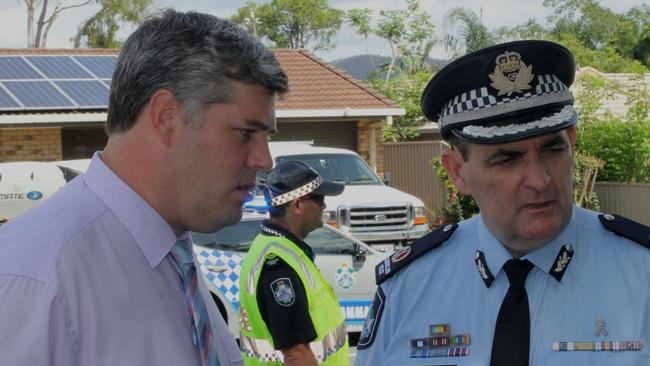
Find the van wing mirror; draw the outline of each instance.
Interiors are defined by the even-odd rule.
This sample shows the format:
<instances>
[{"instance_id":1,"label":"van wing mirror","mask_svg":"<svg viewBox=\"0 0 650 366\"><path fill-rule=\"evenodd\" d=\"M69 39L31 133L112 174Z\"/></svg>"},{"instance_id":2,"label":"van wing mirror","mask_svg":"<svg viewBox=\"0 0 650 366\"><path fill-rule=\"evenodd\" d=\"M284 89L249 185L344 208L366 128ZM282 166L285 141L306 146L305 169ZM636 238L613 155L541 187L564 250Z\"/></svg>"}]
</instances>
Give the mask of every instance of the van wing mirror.
<instances>
[{"instance_id":1,"label":"van wing mirror","mask_svg":"<svg viewBox=\"0 0 650 366\"><path fill-rule=\"evenodd\" d=\"M382 178L384 184L390 186L392 179L392 174L389 172L384 172L383 176L383 180Z\"/></svg>"}]
</instances>

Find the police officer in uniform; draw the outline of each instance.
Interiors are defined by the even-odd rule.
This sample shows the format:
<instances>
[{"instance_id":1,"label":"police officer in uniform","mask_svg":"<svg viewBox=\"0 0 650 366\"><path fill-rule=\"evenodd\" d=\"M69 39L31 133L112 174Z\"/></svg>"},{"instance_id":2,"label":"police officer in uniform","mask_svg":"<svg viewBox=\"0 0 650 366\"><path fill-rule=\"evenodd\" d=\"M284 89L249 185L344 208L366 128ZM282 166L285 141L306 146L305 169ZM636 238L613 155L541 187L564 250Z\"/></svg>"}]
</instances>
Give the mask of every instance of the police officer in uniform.
<instances>
[{"instance_id":1,"label":"police officer in uniform","mask_svg":"<svg viewBox=\"0 0 650 366\"><path fill-rule=\"evenodd\" d=\"M345 189L342 184L324 181L318 173L300 161L288 161L277 165L267 176L265 194L267 201L270 205L270 220L265 220L243 263L240 279L240 341L246 365L345 365L349 364L347 339L342 312L331 287L324 279L315 265L313 250L302 240L312 231L322 226L322 215L325 195L338 195Z\"/></svg>"},{"instance_id":2,"label":"police officer in uniform","mask_svg":"<svg viewBox=\"0 0 650 366\"><path fill-rule=\"evenodd\" d=\"M430 80L421 98L424 115L440 124L442 136L453 148L442 155L442 163L453 183L462 193L474 196L481 214L457 224L443 226L386 259L376 269L378 288L358 346L356 365L482 365L499 366L548 365L650 365L650 228L618 216L597 213L572 205L572 167L577 117L569 87L574 79L575 64L571 53L559 44L543 41L519 41L493 46L465 56L447 65Z\"/></svg>"}]
</instances>

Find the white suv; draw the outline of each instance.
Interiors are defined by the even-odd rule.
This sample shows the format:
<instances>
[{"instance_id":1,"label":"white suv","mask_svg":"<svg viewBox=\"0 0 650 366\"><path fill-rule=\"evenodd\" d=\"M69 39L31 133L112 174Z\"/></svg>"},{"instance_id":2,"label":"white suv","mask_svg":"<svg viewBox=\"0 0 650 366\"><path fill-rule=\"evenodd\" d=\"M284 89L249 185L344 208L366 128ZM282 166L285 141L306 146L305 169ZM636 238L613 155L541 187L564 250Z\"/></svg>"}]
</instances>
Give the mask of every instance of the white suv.
<instances>
[{"instance_id":1,"label":"white suv","mask_svg":"<svg viewBox=\"0 0 650 366\"><path fill-rule=\"evenodd\" d=\"M429 227L423 202L416 197L386 185L361 158L358 154L349 150L337 148L315 147L305 142L270 142L270 148L275 164L288 160L301 160L318 172L326 180L346 184L342 194L337 196L326 196L325 201L327 207L324 213L325 222L381 251L392 252L396 246L403 246L429 232ZM264 180L266 173L262 172L257 174L260 181Z\"/></svg>"}]
</instances>

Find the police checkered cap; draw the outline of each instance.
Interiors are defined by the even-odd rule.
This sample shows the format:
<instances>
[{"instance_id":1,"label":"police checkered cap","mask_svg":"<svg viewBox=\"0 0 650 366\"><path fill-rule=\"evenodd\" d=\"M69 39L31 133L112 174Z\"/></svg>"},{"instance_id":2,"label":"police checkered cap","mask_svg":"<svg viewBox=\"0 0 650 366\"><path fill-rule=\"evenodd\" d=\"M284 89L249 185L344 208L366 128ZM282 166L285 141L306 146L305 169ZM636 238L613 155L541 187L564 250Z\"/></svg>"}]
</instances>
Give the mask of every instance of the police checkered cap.
<instances>
[{"instance_id":1,"label":"police checkered cap","mask_svg":"<svg viewBox=\"0 0 650 366\"><path fill-rule=\"evenodd\" d=\"M298 188L283 194L277 196L271 198L271 206L279 206L283 204L304 196L312 192L317 188L323 183L322 177L318 176L308 183Z\"/></svg>"},{"instance_id":2,"label":"police checkered cap","mask_svg":"<svg viewBox=\"0 0 650 366\"><path fill-rule=\"evenodd\" d=\"M342 184L325 181L317 172L301 161L286 161L277 165L268 175L265 184L264 193L268 202L273 206L279 206L298 198L305 196L311 193L333 196L341 193L345 187Z\"/></svg>"},{"instance_id":3,"label":"police checkered cap","mask_svg":"<svg viewBox=\"0 0 650 366\"><path fill-rule=\"evenodd\" d=\"M453 134L475 143L499 143L525 138L566 128L576 123L578 114L573 107L573 97L569 90L575 76L575 65L572 54L561 45L546 41L516 41L486 48L459 58L436 73L427 86L423 94L421 104L426 117L439 123L443 139L448 139Z\"/></svg>"}]
</instances>

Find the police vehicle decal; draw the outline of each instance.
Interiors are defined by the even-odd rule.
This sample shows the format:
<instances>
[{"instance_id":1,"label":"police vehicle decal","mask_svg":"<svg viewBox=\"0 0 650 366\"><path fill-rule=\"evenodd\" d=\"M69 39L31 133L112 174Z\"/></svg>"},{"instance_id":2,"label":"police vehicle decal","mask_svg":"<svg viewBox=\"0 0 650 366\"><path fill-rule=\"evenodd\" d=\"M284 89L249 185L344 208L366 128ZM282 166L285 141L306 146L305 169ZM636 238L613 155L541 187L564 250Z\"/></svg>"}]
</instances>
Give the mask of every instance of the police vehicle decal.
<instances>
[{"instance_id":1,"label":"police vehicle decal","mask_svg":"<svg viewBox=\"0 0 650 366\"><path fill-rule=\"evenodd\" d=\"M205 279L213 285L227 300L235 310L237 312L239 308L239 276L244 256L233 252L206 249L198 246L194 246L194 250L202 272Z\"/></svg>"},{"instance_id":2,"label":"police vehicle decal","mask_svg":"<svg viewBox=\"0 0 650 366\"><path fill-rule=\"evenodd\" d=\"M194 250L196 257L205 280L212 284L230 304L236 313L239 312L239 278L244 256L235 252L216 250L195 245ZM371 306L371 300L339 300L341 310L345 317L346 331L360 331Z\"/></svg>"},{"instance_id":3,"label":"police vehicle decal","mask_svg":"<svg viewBox=\"0 0 650 366\"><path fill-rule=\"evenodd\" d=\"M348 289L354 286L356 282L354 271L352 267L346 262L342 261L336 270L335 276L337 283L340 287L344 289Z\"/></svg>"}]
</instances>

